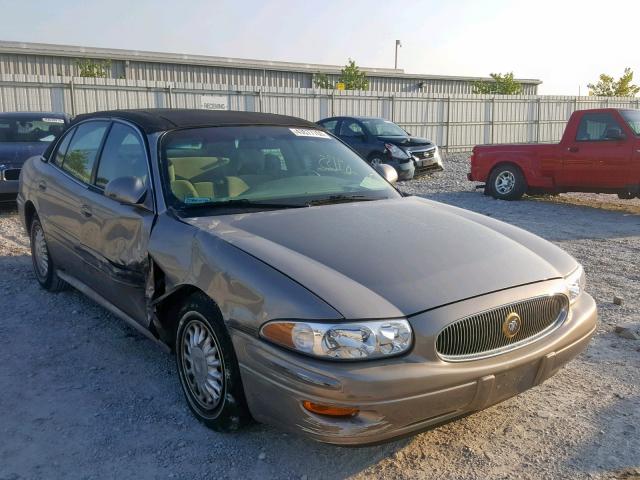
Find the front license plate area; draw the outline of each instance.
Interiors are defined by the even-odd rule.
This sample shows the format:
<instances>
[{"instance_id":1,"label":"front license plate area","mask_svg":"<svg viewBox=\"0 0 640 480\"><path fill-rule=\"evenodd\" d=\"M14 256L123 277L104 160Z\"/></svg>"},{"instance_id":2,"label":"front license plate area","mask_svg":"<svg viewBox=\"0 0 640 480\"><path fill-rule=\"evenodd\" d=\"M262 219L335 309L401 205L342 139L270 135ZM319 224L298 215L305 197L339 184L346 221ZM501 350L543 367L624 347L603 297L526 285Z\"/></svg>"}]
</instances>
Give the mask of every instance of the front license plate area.
<instances>
[{"instance_id":1,"label":"front license plate area","mask_svg":"<svg viewBox=\"0 0 640 480\"><path fill-rule=\"evenodd\" d=\"M533 386L537 371L537 363L530 364L495 375L495 379L494 388L488 404L494 404L500 402L525 391Z\"/></svg>"}]
</instances>

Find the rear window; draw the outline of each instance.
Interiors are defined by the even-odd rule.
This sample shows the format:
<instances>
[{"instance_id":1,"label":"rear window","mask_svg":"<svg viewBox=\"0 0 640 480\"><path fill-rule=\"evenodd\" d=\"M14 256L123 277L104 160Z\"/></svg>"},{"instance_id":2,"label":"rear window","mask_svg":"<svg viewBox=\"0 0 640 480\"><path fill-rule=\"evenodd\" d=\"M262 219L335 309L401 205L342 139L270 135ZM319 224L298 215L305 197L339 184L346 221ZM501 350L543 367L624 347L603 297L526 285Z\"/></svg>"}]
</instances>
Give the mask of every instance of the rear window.
<instances>
[{"instance_id":1,"label":"rear window","mask_svg":"<svg viewBox=\"0 0 640 480\"><path fill-rule=\"evenodd\" d=\"M624 110L620 112L622 116L633 131L635 135L640 135L640 110Z\"/></svg>"},{"instance_id":2,"label":"rear window","mask_svg":"<svg viewBox=\"0 0 640 480\"><path fill-rule=\"evenodd\" d=\"M65 129L65 120L61 118L37 116L38 117L24 117L18 118L7 116L0 116L0 143L39 143L37 142L50 143Z\"/></svg>"}]
</instances>

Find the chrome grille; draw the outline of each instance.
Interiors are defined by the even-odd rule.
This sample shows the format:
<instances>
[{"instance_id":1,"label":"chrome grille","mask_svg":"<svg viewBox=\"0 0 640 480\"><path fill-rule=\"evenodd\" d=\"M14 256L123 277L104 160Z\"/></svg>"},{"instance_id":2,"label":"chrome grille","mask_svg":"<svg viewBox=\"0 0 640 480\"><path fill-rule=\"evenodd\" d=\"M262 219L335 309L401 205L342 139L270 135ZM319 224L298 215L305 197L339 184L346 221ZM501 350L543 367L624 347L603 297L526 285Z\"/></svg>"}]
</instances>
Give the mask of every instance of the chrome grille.
<instances>
[{"instance_id":1,"label":"chrome grille","mask_svg":"<svg viewBox=\"0 0 640 480\"><path fill-rule=\"evenodd\" d=\"M421 151L412 151L411 153L415 158L420 159L425 159L432 158L434 157L435 149L431 149L433 150Z\"/></svg>"},{"instance_id":2,"label":"chrome grille","mask_svg":"<svg viewBox=\"0 0 640 480\"><path fill-rule=\"evenodd\" d=\"M448 361L458 361L473 360L493 356L517 348L534 341L549 333L562 324L568 315L569 302L565 295L558 295L538 297L506 305L459 320L445 327L439 334L436 341L436 349L441 358ZM521 328L512 338L508 338L503 332L503 324L510 313L517 313L521 319Z\"/></svg>"}]
</instances>

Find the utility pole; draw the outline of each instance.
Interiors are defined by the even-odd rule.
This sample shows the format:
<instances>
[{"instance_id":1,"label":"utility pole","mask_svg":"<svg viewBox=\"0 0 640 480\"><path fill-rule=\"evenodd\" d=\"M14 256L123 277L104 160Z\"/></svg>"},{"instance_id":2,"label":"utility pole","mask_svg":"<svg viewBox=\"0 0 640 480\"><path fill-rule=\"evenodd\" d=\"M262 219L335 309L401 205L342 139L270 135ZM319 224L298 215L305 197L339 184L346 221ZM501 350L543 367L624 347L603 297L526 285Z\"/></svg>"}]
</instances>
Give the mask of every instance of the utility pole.
<instances>
[{"instance_id":1,"label":"utility pole","mask_svg":"<svg viewBox=\"0 0 640 480\"><path fill-rule=\"evenodd\" d=\"M396 69L397 71L398 65L398 48L401 47L402 47L401 42L400 40L396 40L395 43L395 58L394 69Z\"/></svg>"}]
</instances>

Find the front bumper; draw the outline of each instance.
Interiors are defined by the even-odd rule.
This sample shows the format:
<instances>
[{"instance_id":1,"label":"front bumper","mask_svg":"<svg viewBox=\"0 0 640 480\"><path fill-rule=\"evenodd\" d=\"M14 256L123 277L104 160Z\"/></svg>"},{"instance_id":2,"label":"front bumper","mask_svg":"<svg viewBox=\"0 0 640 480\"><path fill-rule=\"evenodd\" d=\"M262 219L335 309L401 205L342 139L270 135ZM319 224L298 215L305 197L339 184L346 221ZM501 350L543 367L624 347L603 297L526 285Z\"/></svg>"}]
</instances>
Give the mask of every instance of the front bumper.
<instances>
[{"instance_id":1,"label":"front bumper","mask_svg":"<svg viewBox=\"0 0 640 480\"><path fill-rule=\"evenodd\" d=\"M0 167L0 202L7 201L15 201L19 188L19 178L20 167L3 164Z\"/></svg>"},{"instance_id":2,"label":"front bumper","mask_svg":"<svg viewBox=\"0 0 640 480\"><path fill-rule=\"evenodd\" d=\"M19 180L4 180L0 179L0 202L5 201L15 201L19 188Z\"/></svg>"},{"instance_id":3,"label":"front bumper","mask_svg":"<svg viewBox=\"0 0 640 480\"><path fill-rule=\"evenodd\" d=\"M450 363L440 360L429 348L442 324L469 312L479 311L487 305L505 304L515 296L526 299L539 293L540 283L469 300L409 318L417 338L412 352L403 357L368 362L340 363L316 360L282 350L245 333L233 329L232 337L239 360L244 387L249 407L256 420L324 442L345 445L363 445L381 442L420 431L500 402L543 382L586 347L595 329L597 317L595 301L585 293L572 308L569 317L561 327L536 342L498 356L476 361ZM304 399L318 403L359 408L360 413L353 417L337 419L310 413L301 406Z\"/></svg>"},{"instance_id":4,"label":"front bumper","mask_svg":"<svg viewBox=\"0 0 640 480\"><path fill-rule=\"evenodd\" d=\"M389 160L384 162L390 165L395 168L398 174L398 180L403 181L407 180L411 180L414 176L415 171L415 167L414 163L410 160L408 161L404 160L400 161L394 157Z\"/></svg>"}]
</instances>

